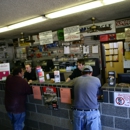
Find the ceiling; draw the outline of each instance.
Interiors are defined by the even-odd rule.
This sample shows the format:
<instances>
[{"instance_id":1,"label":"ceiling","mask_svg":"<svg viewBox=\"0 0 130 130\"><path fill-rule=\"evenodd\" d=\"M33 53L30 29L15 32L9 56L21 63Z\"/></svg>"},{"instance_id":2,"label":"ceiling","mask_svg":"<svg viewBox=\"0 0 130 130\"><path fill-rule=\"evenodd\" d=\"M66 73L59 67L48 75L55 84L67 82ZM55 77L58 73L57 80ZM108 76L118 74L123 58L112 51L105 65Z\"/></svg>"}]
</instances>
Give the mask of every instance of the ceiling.
<instances>
[{"instance_id":1,"label":"ceiling","mask_svg":"<svg viewBox=\"0 0 130 130\"><path fill-rule=\"evenodd\" d=\"M4 39L11 38L11 39L20 37L20 33L23 32L27 35L32 35L37 34L40 32L48 31L50 30L55 31L62 28L77 25L86 25L91 23L90 19L92 16L97 18L96 22L102 22L111 20L115 20L117 19L130 17L130 0L126 0L128 1L121 2L114 4L93 9L70 15L53 19L50 19L40 23L21 28L6 32L2 33L0 33L0 39ZM59 10L74 6L80 4L88 2L93 0L0 0L0 28L9 25L24 21L33 18L50 13Z\"/></svg>"}]
</instances>

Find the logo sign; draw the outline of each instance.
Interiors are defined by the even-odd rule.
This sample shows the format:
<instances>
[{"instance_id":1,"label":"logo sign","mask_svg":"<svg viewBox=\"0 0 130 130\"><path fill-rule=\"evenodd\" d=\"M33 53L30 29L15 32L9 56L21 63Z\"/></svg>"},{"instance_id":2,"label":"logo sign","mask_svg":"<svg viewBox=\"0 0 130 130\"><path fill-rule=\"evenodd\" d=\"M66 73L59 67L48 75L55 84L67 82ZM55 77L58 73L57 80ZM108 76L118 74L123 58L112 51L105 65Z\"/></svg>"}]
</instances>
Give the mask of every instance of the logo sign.
<instances>
[{"instance_id":1,"label":"logo sign","mask_svg":"<svg viewBox=\"0 0 130 130\"><path fill-rule=\"evenodd\" d=\"M130 26L130 18L125 19L117 20L116 21L116 28L120 28Z\"/></svg>"},{"instance_id":2,"label":"logo sign","mask_svg":"<svg viewBox=\"0 0 130 130\"><path fill-rule=\"evenodd\" d=\"M130 107L130 93L116 92L114 92L114 104L115 106L126 107Z\"/></svg>"},{"instance_id":3,"label":"logo sign","mask_svg":"<svg viewBox=\"0 0 130 130\"><path fill-rule=\"evenodd\" d=\"M47 32L43 32L39 33L40 45L43 45L53 43L53 36L52 31L45 31Z\"/></svg>"},{"instance_id":4,"label":"logo sign","mask_svg":"<svg viewBox=\"0 0 130 130\"><path fill-rule=\"evenodd\" d=\"M79 25L75 26L64 28L64 41L69 41L80 40L80 34Z\"/></svg>"},{"instance_id":5,"label":"logo sign","mask_svg":"<svg viewBox=\"0 0 130 130\"><path fill-rule=\"evenodd\" d=\"M92 24L80 26L80 31L83 36L87 36L98 35L111 33L115 33L116 32L115 25L115 21L114 20L112 21L103 22L99 23L95 23L94 25Z\"/></svg>"}]
</instances>

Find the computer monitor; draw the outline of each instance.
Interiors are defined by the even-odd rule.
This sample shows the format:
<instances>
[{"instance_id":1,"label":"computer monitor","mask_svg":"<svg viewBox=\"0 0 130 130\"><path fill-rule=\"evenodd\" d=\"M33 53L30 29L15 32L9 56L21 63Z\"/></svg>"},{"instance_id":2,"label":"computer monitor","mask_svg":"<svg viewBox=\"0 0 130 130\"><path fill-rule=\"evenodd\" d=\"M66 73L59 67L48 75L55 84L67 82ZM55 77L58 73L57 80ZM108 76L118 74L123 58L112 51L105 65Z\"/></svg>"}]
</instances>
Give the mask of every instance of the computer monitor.
<instances>
[{"instance_id":1,"label":"computer monitor","mask_svg":"<svg viewBox=\"0 0 130 130\"><path fill-rule=\"evenodd\" d=\"M60 73L60 79L61 81L65 81L65 78L64 73ZM54 73L49 73L50 79L53 78L54 78Z\"/></svg>"},{"instance_id":2,"label":"computer monitor","mask_svg":"<svg viewBox=\"0 0 130 130\"><path fill-rule=\"evenodd\" d=\"M118 83L130 83L130 73L119 73L117 74L118 76Z\"/></svg>"}]
</instances>

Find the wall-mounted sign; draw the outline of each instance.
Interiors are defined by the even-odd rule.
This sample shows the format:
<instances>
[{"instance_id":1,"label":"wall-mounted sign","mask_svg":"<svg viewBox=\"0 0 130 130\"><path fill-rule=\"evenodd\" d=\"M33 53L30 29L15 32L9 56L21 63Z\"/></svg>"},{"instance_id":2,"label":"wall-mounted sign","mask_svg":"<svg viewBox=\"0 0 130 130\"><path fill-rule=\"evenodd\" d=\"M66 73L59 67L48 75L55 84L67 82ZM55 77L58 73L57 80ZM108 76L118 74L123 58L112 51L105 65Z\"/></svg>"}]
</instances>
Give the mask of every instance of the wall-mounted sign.
<instances>
[{"instance_id":1,"label":"wall-mounted sign","mask_svg":"<svg viewBox=\"0 0 130 130\"><path fill-rule=\"evenodd\" d=\"M130 41L130 28L125 28L125 41Z\"/></svg>"},{"instance_id":2,"label":"wall-mounted sign","mask_svg":"<svg viewBox=\"0 0 130 130\"><path fill-rule=\"evenodd\" d=\"M10 64L8 63L3 63L1 64L0 65L0 82L2 80L6 80L6 78L10 73Z\"/></svg>"},{"instance_id":3,"label":"wall-mounted sign","mask_svg":"<svg viewBox=\"0 0 130 130\"><path fill-rule=\"evenodd\" d=\"M45 31L47 32L43 32L39 33L40 45L43 45L53 43L53 38L52 31Z\"/></svg>"},{"instance_id":4,"label":"wall-mounted sign","mask_svg":"<svg viewBox=\"0 0 130 130\"><path fill-rule=\"evenodd\" d=\"M130 18L126 18L128 19L124 19L116 20L116 28L120 28L130 26Z\"/></svg>"},{"instance_id":5,"label":"wall-mounted sign","mask_svg":"<svg viewBox=\"0 0 130 130\"><path fill-rule=\"evenodd\" d=\"M95 25L92 24L80 26L81 34L84 36L101 35L102 34L115 33L116 32L115 25L115 21L114 20L112 21L103 22L99 23L95 23ZM91 27L96 26L96 29L92 30L94 29Z\"/></svg>"},{"instance_id":6,"label":"wall-mounted sign","mask_svg":"<svg viewBox=\"0 0 130 130\"><path fill-rule=\"evenodd\" d=\"M42 98L41 93L40 86L32 86L33 93L34 99L37 99L41 100Z\"/></svg>"},{"instance_id":7,"label":"wall-mounted sign","mask_svg":"<svg viewBox=\"0 0 130 130\"><path fill-rule=\"evenodd\" d=\"M80 40L80 34L79 25L75 26L64 28L64 41L69 41Z\"/></svg>"},{"instance_id":8,"label":"wall-mounted sign","mask_svg":"<svg viewBox=\"0 0 130 130\"><path fill-rule=\"evenodd\" d=\"M126 107L130 107L130 93L116 92L114 92L114 104L115 106Z\"/></svg>"}]
</instances>

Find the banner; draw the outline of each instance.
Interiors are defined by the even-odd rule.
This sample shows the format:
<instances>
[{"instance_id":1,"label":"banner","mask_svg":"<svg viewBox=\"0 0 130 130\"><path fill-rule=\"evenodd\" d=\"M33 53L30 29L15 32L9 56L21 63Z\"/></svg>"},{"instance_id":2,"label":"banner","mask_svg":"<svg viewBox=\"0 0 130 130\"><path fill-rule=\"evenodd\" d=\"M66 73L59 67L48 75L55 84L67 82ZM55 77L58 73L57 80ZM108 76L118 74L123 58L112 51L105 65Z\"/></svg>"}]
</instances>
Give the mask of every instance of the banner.
<instances>
[{"instance_id":1,"label":"banner","mask_svg":"<svg viewBox=\"0 0 130 130\"><path fill-rule=\"evenodd\" d=\"M98 23L86 25L80 26L81 35L86 36L98 35L111 33L115 33L116 32L115 25L115 21L113 20L114 21L110 21ZM94 30L92 30L93 25L94 26L96 26L96 29Z\"/></svg>"}]
</instances>

